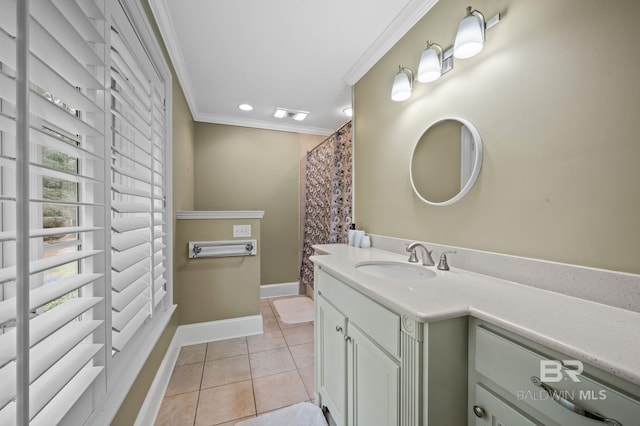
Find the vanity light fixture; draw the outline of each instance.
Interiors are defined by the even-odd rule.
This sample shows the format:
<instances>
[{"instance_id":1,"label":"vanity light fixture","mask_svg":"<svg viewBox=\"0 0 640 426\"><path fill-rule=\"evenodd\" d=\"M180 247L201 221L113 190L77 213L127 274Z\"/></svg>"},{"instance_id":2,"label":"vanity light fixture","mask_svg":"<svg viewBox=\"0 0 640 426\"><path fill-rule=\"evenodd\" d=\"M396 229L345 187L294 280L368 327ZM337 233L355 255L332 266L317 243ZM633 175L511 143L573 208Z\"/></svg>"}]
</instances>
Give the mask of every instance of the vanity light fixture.
<instances>
[{"instance_id":1,"label":"vanity light fixture","mask_svg":"<svg viewBox=\"0 0 640 426\"><path fill-rule=\"evenodd\" d=\"M498 23L500 18L499 13L492 17L489 21L485 21L484 15L477 10L473 10L471 6L468 6L465 18L459 24L454 44L454 54L455 58L463 59L472 57L479 53L483 48L486 30Z\"/></svg>"},{"instance_id":2,"label":"vanity light fixture","mask_svg":"<svg viewBox=\"0 0 640 426\"><path fill-rule=\"evenodd\" d=\"M399 70L394 79L391 96L391 100L398 102L403 101L407 99L411 96L412 87L413 83L413 72L409 68L400 65Z\"/></svg>"},{"instance_id":3,"label":"vanity light fixture","mask_svg":"<svg viewBox=\"0 0 640 426\"><path fill-rule=\"evenodd\" d=\"M486 21L483 14L469 6L465 18L460 22L454 44L445 50L439 44L428 41L426 49L421 54L416 81L423 83L435 81L453 68L453 58L468 58L474 56L482 50L485 39L485 32L500 21L500 14L496 14ZM400 65L399 70L395 76L393 84L391 97L393 101L404 101L411 96L413 81L413 73L411 69Z\"/></svg>"},{"instance_id":4,"label":"vanity light fixture","mask_svg":"<svg viewBox=\"0 0 640 426\"><path fill-rule=\"evenodd\" d=\"M287 111L285 110L280 108L276 108L274 115L275 118L283 118L287 116Z\"/></svg>"},{"instance_id":5,"label":"vanity light fixture","mask_svg":"<svg viewBox=\"0 0 640 426\"><path fill-rule=\"evenodd\" d=\"M439 44L428 41L427 43L427 47L422 53L418 69L417 80L422 83L435 81L442 75L443 49Z\"/></svg>"}]
</instances>

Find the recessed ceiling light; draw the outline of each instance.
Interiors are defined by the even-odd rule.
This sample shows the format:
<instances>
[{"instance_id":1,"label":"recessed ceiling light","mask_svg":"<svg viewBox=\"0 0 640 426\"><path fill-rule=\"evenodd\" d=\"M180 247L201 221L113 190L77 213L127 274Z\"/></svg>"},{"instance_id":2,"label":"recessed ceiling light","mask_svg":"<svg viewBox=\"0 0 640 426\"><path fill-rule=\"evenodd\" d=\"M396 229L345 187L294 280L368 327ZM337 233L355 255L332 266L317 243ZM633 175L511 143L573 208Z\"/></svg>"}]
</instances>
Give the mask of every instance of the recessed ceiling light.
<instances>
[{"instance_id":1,"label":"recessed ceiling light","mask_svg":"<svg viewBox=\"0 0 640 426\"><path fill-rule=\"evenodd\" d=\"M347 106L349 107L346 107L342 110L343 114L349 117L352 117L353 113L353 108L351 106Z\"/></svg>"},{"instance_id":2,"label":"recessed ceiling light","mask_svg":"<svg viewBox=\"0 0 640 426\"><path fill-rule=\"evenodd\" d=\"M287 116L287 111L283 109L279 108L276 108L274 115L275 118L283 118Z\"/></svg>"},{"instance_id":3,"label":"recessed ceiling light","mask_svg":"<svg viewBox=\"0 0 640 426\"><path fill-rule=\"evenodd\" d=\"M237 107L241 110L244 111L251 111L253 110L253 106L248 104L241 104Z\"/></svg>"},{"instance_id":4,"label":"recessed ceiling light","mask_svg":"<svg viewBox=\"0 0 640 426\"><path fill-rule=\"evenodd\" d=\"M299 112L295 114L293 118L297 121L301 121L305 119L307 117L308 113L303 112Z\"/></svg>"}]
</instances>

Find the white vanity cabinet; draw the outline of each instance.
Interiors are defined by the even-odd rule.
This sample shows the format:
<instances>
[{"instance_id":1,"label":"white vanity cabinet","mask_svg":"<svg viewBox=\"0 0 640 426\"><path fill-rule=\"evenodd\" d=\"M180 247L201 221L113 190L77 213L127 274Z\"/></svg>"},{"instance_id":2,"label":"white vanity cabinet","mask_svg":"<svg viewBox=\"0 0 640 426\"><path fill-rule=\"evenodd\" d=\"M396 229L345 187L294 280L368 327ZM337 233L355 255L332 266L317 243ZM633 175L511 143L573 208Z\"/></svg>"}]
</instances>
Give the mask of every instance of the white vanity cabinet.
<instances>
[{"instance_id":1,"label":"white vanity cabinet","mask_svg":"<svg viewBox=\"0 0 640 426\"><path fill-rule=\"evenodd\" d=\"M396 313L366 296L316 265L315 276L316 392L317 403L328 410L338 426L350 425L379 426L466 425L466 317L430 324L423 324Z\"/></svg>"},{"instance_id":2,"label":"white vanity cabinet","mask_svg":"<svg viewBox=\"0 0 640 426\"><path fill-rule=\"evenodd\" d=\"M640 423L640 387L589 366L584 365L568 356L563 355L509 332L475 319L471 319L469 331L469 413L469 425L523 425L576 426L587 425L634 426ZM549 394L555 395L555 400Z\"/></svg>"}]
</instances>

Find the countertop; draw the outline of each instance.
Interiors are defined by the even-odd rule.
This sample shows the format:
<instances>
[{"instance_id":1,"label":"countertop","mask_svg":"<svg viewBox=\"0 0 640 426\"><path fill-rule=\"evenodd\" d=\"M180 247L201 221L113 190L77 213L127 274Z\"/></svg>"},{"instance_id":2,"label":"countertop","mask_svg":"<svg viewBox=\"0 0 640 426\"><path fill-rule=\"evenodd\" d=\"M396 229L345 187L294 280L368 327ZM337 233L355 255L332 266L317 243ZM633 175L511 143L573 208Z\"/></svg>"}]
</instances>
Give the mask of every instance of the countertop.
<instances>
[{"instance_id":1,"label":"countertop","mask_svg":"<svg viewBox=\"0 0 640 426\"><path fill-rule=\"evenodd\" d=\"M450 271L439 271L435 267L427 267L436 273L436 277L425 281L395 280L378 278L355 269L356 264L369 261L394 261L407 262L407 256L372 248L356 248L342 244L314 245L317 254L311 257L312 261L357 290L398 313L421 322L430 322L463 316L471 316L484 320L640 386L640 313L630 311L455 268L450 260Z\"/></svg>"}]
</instances>

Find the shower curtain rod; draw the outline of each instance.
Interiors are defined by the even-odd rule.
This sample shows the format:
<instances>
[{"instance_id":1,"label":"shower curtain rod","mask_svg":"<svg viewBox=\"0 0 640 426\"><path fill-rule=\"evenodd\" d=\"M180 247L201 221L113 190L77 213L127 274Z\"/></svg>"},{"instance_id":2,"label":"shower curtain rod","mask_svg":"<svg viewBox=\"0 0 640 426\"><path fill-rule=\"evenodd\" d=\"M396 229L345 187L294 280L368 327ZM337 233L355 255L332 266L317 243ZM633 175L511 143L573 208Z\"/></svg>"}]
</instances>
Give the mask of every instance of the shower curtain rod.
<instances>
[{"instance_id":1,"label":"shower curtain rod","mask_svg":"<svg viewBox=\"0 0 640 426\"><path fill-rule=\"evenodd\" d=\"M327 138L317 145L311 149L307 151L307 155L308 154L314 151L322 146L328 142L333 136L351 123L351 120L347 122L339 128L332 134L328 136L327 137Z\"/></svg>"}]
</instances>

